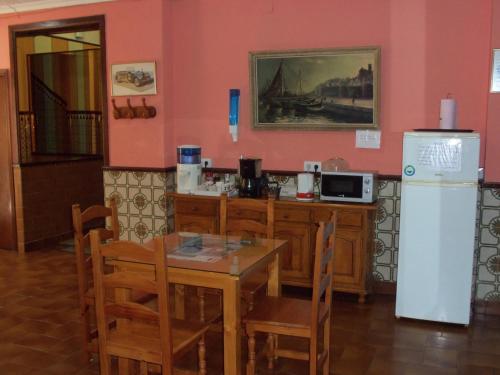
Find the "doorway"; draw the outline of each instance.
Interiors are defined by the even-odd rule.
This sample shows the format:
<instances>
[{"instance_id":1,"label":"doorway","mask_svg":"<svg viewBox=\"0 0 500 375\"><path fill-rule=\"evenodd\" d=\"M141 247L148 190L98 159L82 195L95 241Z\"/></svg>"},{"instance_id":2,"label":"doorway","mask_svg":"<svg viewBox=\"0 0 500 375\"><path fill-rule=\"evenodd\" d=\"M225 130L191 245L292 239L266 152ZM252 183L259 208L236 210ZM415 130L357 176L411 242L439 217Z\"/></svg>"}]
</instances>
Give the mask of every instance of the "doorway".
<instances>
[{"instance_id":1,"label":"doorway","mask_svg":"<svg viewBox=\"0 0 500 375\"><path fill-rule=\"evenodd\" d=\"M102 177L102 166L108 162L105 23L104 15L81 18L49 21L10 27L11 61L14 91L14 123L12 127L16 142L13 153L15 188L22 191L16 191L17 243L20 252L54 245L72 237L71 205L78 202L83 209L94 204L103 204L104 197Z\"/></svg>"}]
</instances>

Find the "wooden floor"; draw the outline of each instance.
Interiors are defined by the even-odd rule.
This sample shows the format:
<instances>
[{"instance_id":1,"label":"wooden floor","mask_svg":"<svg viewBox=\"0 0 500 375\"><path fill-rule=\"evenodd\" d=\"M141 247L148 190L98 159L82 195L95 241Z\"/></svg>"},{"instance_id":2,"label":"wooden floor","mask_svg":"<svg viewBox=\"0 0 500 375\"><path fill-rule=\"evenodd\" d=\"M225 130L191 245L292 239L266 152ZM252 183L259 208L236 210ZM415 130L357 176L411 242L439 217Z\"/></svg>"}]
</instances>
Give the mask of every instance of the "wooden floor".
<instances>
[{"instance_id":1,"label":"wooden floor","mask_svg":"<svg viewBox=\"0 0 500 375\"><path fill-rule=\"evenodd\" d=\"M500 375L500 318L477 315L469 328L431 323L394 319L394 299L386 296L376 296L370 299L366 305L358 305L353 298L336 295L334 299L333 340L333 374L424 374L451 374ZM14 252L0 251L0 375L42 375L98 374L98 362L86 363L81 360L78 317L76 277L72 254L54 250L28 253L25 258L19 258ZM209 359L209 374L222 374L222 349L220 333L214 332L208 337ZM304 363L279 359L274 374L298 375L307 373ZM185 362L188 367L196 362L194 352ZM268 374L262 360L258 374Z\"/></svg>"}]
</instances>

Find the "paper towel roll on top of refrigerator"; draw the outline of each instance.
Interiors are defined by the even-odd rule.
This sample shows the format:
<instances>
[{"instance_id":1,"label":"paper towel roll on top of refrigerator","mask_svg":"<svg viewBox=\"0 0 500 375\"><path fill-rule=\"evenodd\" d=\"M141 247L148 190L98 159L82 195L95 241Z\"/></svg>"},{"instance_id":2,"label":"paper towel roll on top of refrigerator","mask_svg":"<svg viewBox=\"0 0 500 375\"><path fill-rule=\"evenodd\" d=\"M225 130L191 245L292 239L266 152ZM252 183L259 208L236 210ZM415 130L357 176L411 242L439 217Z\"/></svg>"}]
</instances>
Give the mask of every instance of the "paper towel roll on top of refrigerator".
<instances>
[{"instance_id":1,"label":"paper towel roll on top of refrigerator","mask_svg":"<svg viewBox=\"0 0 500 375\"><path fill-rule=\"evenodd\" d=\"M440 113L440 129L457 129L456 112L457 107L455 99L450 98L446 98L441 100Z\"/></svg>"}]
</instances>

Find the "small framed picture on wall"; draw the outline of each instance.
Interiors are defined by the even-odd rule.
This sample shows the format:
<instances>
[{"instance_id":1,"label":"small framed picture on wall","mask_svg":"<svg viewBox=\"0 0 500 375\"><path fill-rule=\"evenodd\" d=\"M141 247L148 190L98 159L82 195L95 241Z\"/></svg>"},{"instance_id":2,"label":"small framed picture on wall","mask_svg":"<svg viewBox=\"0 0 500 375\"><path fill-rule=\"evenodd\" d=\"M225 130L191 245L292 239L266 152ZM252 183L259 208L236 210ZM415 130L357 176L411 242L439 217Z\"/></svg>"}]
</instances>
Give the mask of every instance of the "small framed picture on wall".
<instances>
[{"instance_id":1,"label":"small framed picture on wall","mask_svg":"<svg viewBox=\"0 0 500 375\"><path fill-rule=\"evenodd\" d=\"M156 79L156 62L132 62L134 63L114 64L111 65L112 96L153 95L157 94Z\"/></svg>"}]
</instances>

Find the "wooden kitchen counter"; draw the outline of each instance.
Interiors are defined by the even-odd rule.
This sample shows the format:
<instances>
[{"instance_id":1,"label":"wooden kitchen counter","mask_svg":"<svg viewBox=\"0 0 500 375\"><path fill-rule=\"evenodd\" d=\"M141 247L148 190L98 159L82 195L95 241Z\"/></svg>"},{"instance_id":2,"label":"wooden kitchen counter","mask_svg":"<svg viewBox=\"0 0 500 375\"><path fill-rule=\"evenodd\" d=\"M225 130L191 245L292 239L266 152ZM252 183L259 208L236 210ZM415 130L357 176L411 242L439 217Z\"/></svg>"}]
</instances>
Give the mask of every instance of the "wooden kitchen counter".
<instances>
[{"instance_id":1,"label":"wooden kitchen counter","mask_svg":"<svg viewBox=\"0 0 500 375\"><path fill-rule=\"evenodd\" d=\"M282 284L305 287L311 287L313 274L313 254L315 246L315 235L318 222L328 220L333 210L337 212L338 223L336 235L333 288L337 291L353 293L359 295L358 302L363 303L367 294L371 292L372 280L373 246L375 219L377 204L335 203L317 200L310 202L300 202L291 197L282 197L275 201L275 222L274 237L287 240L287 248L283 251L281 276ZM219 234L219 209L220 197L202 196L171 193L166 194L173 200L175 211L175 230L193 232ZM233 217L245 218L245 211L232 212Z\"/></svg>"}]
</instances>

